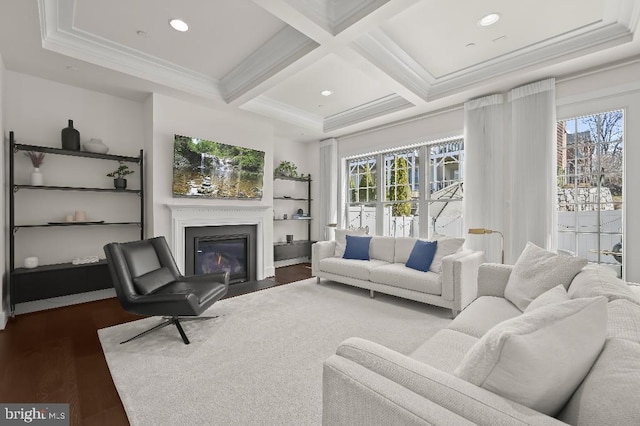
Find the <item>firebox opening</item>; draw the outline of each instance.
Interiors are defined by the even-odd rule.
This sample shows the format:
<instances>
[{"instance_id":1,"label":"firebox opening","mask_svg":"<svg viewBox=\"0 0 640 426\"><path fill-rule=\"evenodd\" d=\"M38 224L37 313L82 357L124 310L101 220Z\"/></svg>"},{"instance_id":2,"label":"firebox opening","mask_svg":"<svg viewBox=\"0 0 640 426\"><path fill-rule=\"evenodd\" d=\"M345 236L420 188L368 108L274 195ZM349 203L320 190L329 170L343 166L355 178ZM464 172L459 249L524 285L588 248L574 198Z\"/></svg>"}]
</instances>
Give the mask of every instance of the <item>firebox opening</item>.
<instances>
[{"instance_id":1,"label":"firebox opening","mask_svg":"<svg viewBox=\"0 0 640 426\"><path fill-rule=\"evenodd\" d=\"M185 256L184 261L185 275L194 275L215 272L230 271L230 284L256 280L257 270L257 226L253 224L234 225L185 227Z\"/></svg>"},{"instance_id":2,"label":"firebox opening","mask_svg":"<svg viewBox=\"0 0 640 426\"><path fill-rule=\"evenodd\" d=\"M244 282L247 281L248 235L232 235L221 237L198 237L194 239L196 256L194 256L194 271L195 275L230 271L230 283Z\"/></svg>"}]
</instances>

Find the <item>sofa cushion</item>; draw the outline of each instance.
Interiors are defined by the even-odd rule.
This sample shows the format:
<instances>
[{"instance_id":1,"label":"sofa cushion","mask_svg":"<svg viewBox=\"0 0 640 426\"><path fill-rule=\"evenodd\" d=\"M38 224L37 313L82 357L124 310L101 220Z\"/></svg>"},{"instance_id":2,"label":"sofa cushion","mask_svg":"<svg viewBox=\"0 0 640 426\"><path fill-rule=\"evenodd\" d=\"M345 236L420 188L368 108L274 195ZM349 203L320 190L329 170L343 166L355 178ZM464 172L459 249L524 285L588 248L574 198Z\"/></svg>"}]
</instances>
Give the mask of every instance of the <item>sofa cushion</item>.
<instances>
[{"instance_id":1,"label":"sofa cushion","mask_svg":"<svg viewBox=\"0 0 640 426\"><path fill-rule=\"evenodd\" d=\"M356 236L346 235L346 246L343 258L346 259L365 260L369 260L369 252L370 244L372 237L366 236Z\"/></svg>"},{"instance_id":2,"label":"sofa cushion","mask_svg":"<svg viewBox=\"0 0 640 426\"><path fill-rule=\"evenodd\" d=\"M372 282L389 285L395 287L435 295L441 295L442 291L442 285L441 274L436 274L432 272L423 272L408 268L402 264L387 264L372 269L369 278Z\"/></svg>"},{"instance_id":3,"label":"sofa cushion","mask_svg":"<svg viewBox=\"0 0 640 426\"><path fill-rule=\"evenodd\" d=\"M598 356L605 342L607 322L607 300L603 297L571 300L557 304L544 306L498 324L480 339L467 354L454 374L471 383L553 417L563 407L588 373Z\"/></svg>"},{"instance_id":4,"label":"sofa cushion","mask_svg":"<svg viewBox=\"0 0 640 426\"><path fill-rule=\"evenodd\" d=\"M603 350L587 376L557 418L572 425L598 425L635 426L640 425L640 409L638 409L638 398L640 394L640 344L624 339L608 339Z\"/></svg>"},{"instance_id":5,"label":"sofa cushion","mask_svg":"<svg viewBox=\"0 0 640 426\"><path fill-rule=\"evenodd\" d=\"M409 268L424 272L428 272L437 248L437 241L432 242L420 240L417 240L415 243L409 258L405 264Z\"/></svg>"},{"instance_id":6,"label":"sofa cushion","mask_svg":"<svg viewBox=\"0 0 640 426\"><path fill-rule=\"evenodd\" d=\"M474 301L469 305L449 324L448 328L474 337L479 338L486 334L489 330L498 324L506 320L522 315L519 309L509 301L501 297L483 296Z\"/></svg>"},{"instance_id":7,"label":"sofa cushion","mask_svg":"<svg viewBox=\"0 0 640 426\"><path fill-rule=\"evenodd\" d=\"M571 298L605 296L610 301L618 299L623 299L640 304L640 301L627 284L627 283L616 277L615 273L604 266L594 265L583 269L573 280L567 292Z\"/></svg>"},{"instance_id":8,"label":"sofa cushion","mask_svg":"<svg viewBox=\"0 0 640 426\"><path fill-rule=\"evenodd\" d=\"M321 260L318 265L320 270L329 273L364 280L369 280L371 269L389 264L379 260L360 260L346 259L334 257L330 257Z\"/></svg>"},{"instance_id":9,"label":"sofa cushion","mask_svg":"<svg viewBox=\"0 0 640 426\"><path fill-rule=\"evenodd\" d=\"M389 263L394 263L395 241L395 237L374 236L371 242L369 254L370 258L373 259L382 260Z\"/></svg>"},{"instance_id":10,"label":"sofa cushion","mask_svg":"<svg viewBox=\"0 0 640 426\"><path fill-rule=\"evenodd\" d=\"M519 257L514 266L506 286L504 296L523 312L531 301L548 290L560 284L568 288L573 279L587 263L586 259L559 255L548 251L528 242L525 248Z\"/></svg>"},{"instance_id":11,"label":"sofa cushion","mask_svg":"<svg viewBox=\"0 0 640 426\"><path fill-rule=\"evenodd\" d=\"M438 241L437 249L433 260L430 267L430 272L441 273L442 271L442 261L443 257L453 254L460 250L464 243L464 238L454 238L443 236L438 237L433 239Z\"/></svg>"},{"instance_id":12,"label":"sofa cushion","mask_svg":"<svg viewBox=\"0 0 640 426\"><path fill-rule=\"evenodd\" d=\"M552 304L564 302L570 299L566 289L562 284L561 284L547 291L536 298L528 305L524 312L529 312L534 309L544 306Z\"/></svg>"},{"instance_id":13,"label":"sofa cushion","mask_svg":"<svg viewBox=\"0 0 640 426\"><path fill-rule=\"evenodd\" d=\"M335 229L335 243L336 241L334 256L343 257L346 246L346 235L365 235L365 231L361 229L356 230L350 229Z\"/></svg>"},{"instance_id":14,"label":"sofa cushion","mask_svg":"<svg viewBox=\"0 0 640 426\"><path fill-rule=\"evenodd\" d=\"M416 238L406 237L395 237L395 248L394 259L393 263L399 263L406 264L409 257L417 240Z\"/></svg>"},{"instance_id":15,"label":"sofa cushion","mask_svg":"<svg viewBox=\"0 0 640 426\"><path fill-rule=\"evenodd\" d=\"M629 340L640 344L640 306L627 300L620 299L608 303L608 338L619 338Z\"/></svg>"},{"instance_id":16,"label":"sofa cushion","mask_svg":"<svg viewBox=\"0 0 640 426\"><path fill-rule=\"evenodd\" d=\"M439 331L433 336L411 353L410 357L447 373L452 373L460 363L466 354L479 339L447 328Z\"/></svg>"}]
</instances>

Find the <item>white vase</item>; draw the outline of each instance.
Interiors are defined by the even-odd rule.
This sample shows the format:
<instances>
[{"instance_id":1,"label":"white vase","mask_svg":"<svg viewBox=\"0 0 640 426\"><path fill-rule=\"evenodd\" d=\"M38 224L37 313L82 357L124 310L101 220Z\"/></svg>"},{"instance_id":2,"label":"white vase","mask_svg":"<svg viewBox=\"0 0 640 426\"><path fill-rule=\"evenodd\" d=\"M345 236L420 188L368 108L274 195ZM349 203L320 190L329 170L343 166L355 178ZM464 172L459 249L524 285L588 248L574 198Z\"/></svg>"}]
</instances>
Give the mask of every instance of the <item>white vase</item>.
<instances>
[{"instance_id":1,"label":"white vase","mask_svg":"<svg viewBox=\"0 0 640 426\"><path fill-rule=\"evenodd\" d=\"M39 186L43 185L43 176L39 169L40 168L35 167L31 173L31 185L35 186Z\"/></svg>"}]
</instances>

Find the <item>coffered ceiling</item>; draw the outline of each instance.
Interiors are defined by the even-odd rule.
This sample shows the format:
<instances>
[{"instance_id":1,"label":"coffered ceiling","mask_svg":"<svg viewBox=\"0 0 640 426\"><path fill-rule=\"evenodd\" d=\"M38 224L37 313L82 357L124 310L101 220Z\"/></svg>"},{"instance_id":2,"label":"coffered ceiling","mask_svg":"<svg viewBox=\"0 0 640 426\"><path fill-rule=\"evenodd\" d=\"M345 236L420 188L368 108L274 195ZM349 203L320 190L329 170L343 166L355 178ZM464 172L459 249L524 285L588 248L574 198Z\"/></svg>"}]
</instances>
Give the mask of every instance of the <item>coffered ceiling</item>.
<instances>
[{"instance_id":1,"label":"coffered ceiling","mask_svg":"<svg viewBox=\"0 0 640 426\"><path fill-rule=\"evenodd\" d=\"M291 129L303 139L334 136L443 108L489 92L502 90L539 78L562 76L617 61L640 58L640 43L637 33L640 17L640 0L238 0L32 0L3 0L0 4L0 48L6 68L139 100L153 91L189 97L255 113ZM490 27L480 27L477 22L490 11L500 14L500 20ZM180 18L189 24L189 31L180 34L167 24L170 18ZM332 91L330 96L320 95L325 90Z\"/></svg>"}]
</instances>

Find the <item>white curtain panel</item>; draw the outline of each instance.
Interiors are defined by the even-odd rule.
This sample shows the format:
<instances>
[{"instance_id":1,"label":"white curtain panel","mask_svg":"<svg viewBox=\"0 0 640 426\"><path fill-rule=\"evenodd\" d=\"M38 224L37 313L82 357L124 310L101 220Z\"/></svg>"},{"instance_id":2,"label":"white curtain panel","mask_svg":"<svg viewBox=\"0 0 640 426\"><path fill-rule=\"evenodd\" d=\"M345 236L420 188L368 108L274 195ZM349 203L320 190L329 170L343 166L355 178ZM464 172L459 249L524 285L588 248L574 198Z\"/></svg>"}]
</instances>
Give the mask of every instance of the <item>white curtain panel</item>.
<instances>
[{"instance_id":1,"label":"white curtain panel","mask_svg":"<svg viewBox=\"0 0 640 426\"><path fill-rule=\"evenodd\" d=\"M337 222L338 208L338 153L337 140L334 138L320 141L320 153L319 176L318 183L319 187L318 214L318 236L319 240L324 240L327 234L326 229L327 225Z\"/></svg>"},{"instance_id":2,"label":"white curtain panel","mask_svg":"<svg viewBox=\"0 0 640 426\"><path fill-rule=\"evenodd\" d=\"M506 188L504 175L505 165L505 125L508 121L505 117L505 95L497 94L465 102L464 108L465 112L464 137L465 144L464 181L464 218L465 228L485 228L505 233L505 194ZM499 234L483 235L468 234L466 238L466 246L471 249L484 251L489 262L501 262L502 240Z\"/></svg>"},{"instance_id":3,"label":"white curtain panel","mask_svg":"<svg viewBox=\"0 0 640 426\"><path fill-rule=\"evenodd\" d=\"M511 132L509 152L509 216L509 235L506 253L506 263L514 263L528 241L546 249L554 250L556 246L556 208L557 200L556 177L556 128L555 79L548 79L513 89L509 93Z\"/></svg>"}]
</instances>

